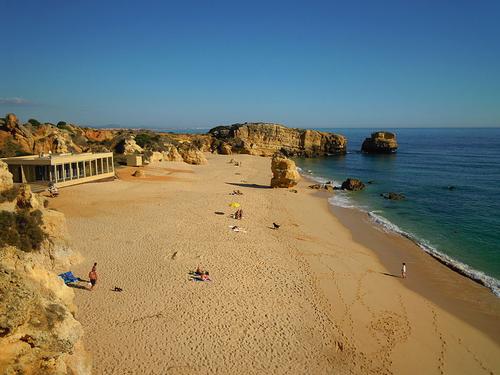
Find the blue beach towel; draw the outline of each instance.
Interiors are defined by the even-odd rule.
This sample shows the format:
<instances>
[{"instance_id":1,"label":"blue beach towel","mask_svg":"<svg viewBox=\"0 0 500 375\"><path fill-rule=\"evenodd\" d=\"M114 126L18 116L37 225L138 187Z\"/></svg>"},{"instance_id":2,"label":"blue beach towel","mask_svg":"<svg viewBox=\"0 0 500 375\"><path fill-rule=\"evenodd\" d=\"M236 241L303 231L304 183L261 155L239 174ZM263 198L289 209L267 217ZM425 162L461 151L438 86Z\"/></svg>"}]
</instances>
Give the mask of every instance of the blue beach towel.
<instances>
[{"instance_id":1,"label":"blue beach towel","mask_svg":"<svg viewBox=\"0 0 500 375\"><path fill-rule=\"evenodd\" d=\"M81 280L77 277L75 277L71 271L57 275L63 279L65 284L76 282L80 281Z\"/></svg>"}]
</instances>

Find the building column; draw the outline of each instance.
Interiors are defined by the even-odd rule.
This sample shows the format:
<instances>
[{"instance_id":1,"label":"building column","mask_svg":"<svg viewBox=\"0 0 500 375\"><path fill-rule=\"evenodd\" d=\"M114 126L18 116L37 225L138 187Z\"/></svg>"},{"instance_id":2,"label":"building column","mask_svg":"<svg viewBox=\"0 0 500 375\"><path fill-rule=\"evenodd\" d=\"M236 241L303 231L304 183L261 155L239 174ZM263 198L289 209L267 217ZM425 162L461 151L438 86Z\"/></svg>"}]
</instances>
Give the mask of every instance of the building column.
<instances>
[{"instance_id":1,"label":"building column","mask_svg":"<svg viewBox=\"0 0 500 375\"><path fill-rule=\"evenodd\" d=\"M101 168L101 172L104 173L104 165L103 160L104 159L100 158Z\"/></svg>"},{"instance_id":2,"label":"building column","mask_svg":"<svg viewBox=\"0 0 500 375\"><path fill-rule=\"evenodd\" d=\"M106 173L109 173L109 159L110 158L106 157Z\"/></svg>"},{"instance_id":3,"label":"building column","mask_svg":"<svg viewBox=\"0 0 500 375\"><path fill-rule=\"evenodd\" d=\"M80 176L79 162L76 162L77 177L79 180Z\"/></svg>"},{"instance_id":4,"label":"building column","mask_svg":"<svg viewBox=\"0 0 500 375\"><path fill-rule=\"evenodd\" d=\"M86 175L86 161L83 161L83 176L85 179Z\"/></svg>"}]
</instances>

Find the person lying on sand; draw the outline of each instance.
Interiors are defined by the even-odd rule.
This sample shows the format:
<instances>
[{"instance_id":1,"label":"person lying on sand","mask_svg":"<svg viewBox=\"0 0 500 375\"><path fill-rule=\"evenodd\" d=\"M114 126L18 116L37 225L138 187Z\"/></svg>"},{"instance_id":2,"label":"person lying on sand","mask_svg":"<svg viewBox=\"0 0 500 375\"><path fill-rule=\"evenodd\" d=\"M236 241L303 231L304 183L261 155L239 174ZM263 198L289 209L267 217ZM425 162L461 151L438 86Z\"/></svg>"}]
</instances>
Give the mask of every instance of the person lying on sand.
<instances>
[{"instance_id":1,"label":"person lying on sand","mask_svg":"<svg viewBox=\"0 0 500 375\"><path fill-rule=\"evenodd\" d=\"M201 280L204 281L211 281L210 276L209 278L209 273L210 272L206 271L201 275Z\"/></svg>"}]
</instances>

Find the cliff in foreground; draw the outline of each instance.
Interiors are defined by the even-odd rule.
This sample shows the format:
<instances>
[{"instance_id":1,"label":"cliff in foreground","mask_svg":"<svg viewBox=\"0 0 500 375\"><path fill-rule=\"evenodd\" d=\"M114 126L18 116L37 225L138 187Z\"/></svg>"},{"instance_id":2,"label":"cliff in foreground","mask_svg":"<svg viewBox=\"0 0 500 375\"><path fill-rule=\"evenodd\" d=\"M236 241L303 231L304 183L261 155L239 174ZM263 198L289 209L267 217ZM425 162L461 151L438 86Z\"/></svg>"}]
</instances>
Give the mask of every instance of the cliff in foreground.
<instances>
[{"instance_id":1,"label":"cliff in foreground","mask_svg":"<svg viewBox=\"0 0 500 375\"><path fill-rule=\"evenodd\" d=\"M0 161L0 252L0 373L8 375L12 374L41 374L56 375L65 374L86 375L90 374L91 368L90 359L82 347L83 327L74 317L76 308L73 302L74 292L56 274L67 269L79 260L79 256L70 249L64 214L46 208L46 199L32 193L27 185L18 190L12 186L12 179L4 163Z\"/></svg>"}]
</instances>

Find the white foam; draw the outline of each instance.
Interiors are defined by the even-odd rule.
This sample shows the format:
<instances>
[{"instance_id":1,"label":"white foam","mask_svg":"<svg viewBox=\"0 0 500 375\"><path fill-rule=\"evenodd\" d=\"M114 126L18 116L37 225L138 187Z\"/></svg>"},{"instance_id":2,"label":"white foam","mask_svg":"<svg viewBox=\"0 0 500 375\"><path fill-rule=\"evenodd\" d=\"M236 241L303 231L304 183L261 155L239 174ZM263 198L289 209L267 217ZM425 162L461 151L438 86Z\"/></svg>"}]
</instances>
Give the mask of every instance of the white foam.
<instances>
[{"instance_id":1,"label":"white foam","mask_svg":"<svg viewBox=\"0 0 500 375\"><path fill-rule=\"evenodd\" d=\"M386 232L399 234L409 239L419 246L423 250L451 269L487 287L498 297L500 297L500 280L490 276L481 271L475 269L466 264L456 260L438 250L425 240L420 239L411 233L403 231L402 229L381 215L382 211L379 210L369 211L368 208L356 205L350 197L348 192L341 191L337 191L334 195L328 199L329 203L335 206L346 208L353 208L367 213L372 221L380 228ZM336 186L341 185L336 181L326 179L320 176L314 176L311 172L306 175L302 169L297 167L298 172L317 182L323 184L330 181Z\"/></svg>"},{"instance_id":2,"label":"white foam","mask_svg":"<svg viewBox=\"0 0 500 375\"><path fill-rule=\"evenodd\" d=\"M487 287L498 297L500 297L500 280L485 274L484 272L477 270L466 264L454 259L438 250L428 242L425 240L420 239L411 233L406 232L402 230L396 225L382 216L375 213L374 211L368 213L372 221L381 227L384 231L397 233L409 239L419 246L422 250L426 252L448 267L457 272L472 279L481 284Z\"/></svg>"}]
</instances>

